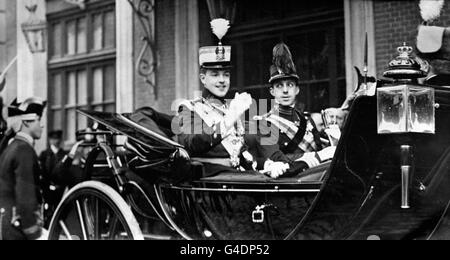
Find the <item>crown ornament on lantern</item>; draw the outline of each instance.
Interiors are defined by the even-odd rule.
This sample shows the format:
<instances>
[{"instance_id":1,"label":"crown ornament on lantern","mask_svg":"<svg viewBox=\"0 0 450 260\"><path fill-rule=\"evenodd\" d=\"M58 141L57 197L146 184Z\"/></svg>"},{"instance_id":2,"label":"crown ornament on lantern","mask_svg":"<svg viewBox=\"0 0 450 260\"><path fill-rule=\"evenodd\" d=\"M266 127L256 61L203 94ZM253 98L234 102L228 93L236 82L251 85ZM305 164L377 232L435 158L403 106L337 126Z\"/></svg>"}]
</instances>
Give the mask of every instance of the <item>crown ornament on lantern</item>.
<instances>
[{"instance_id":1,"label":"crown ornament on lantern","mask_svg":"<svg viewBox=\"0 0 450 260\"><path fill-rule=\"evenodd\" d=\"M215 19L211 21L211 25L212 31L216 36L219 40L218 46L216 49L217 60L225 60L225 49L222 43L223 38L227 33L230 28L230 23L228 20L221 18L217 19Z\"/></svg>"},{"instance_id":2,"label":"crown ornament on lantern","mask_svg":"<svg viewBox=\"0 0 450 260\"><path fill-rule=\"evenodd\" d=\"M386 77L394 79L406 79L421 78L426 76L426 74L422 69L421 71L421 66L418 60L413 57L413 48L405 43L403 45L397 48L398 56L389 63L389 67L387 71L382 74Z\"/></svg>"}]
</instances>

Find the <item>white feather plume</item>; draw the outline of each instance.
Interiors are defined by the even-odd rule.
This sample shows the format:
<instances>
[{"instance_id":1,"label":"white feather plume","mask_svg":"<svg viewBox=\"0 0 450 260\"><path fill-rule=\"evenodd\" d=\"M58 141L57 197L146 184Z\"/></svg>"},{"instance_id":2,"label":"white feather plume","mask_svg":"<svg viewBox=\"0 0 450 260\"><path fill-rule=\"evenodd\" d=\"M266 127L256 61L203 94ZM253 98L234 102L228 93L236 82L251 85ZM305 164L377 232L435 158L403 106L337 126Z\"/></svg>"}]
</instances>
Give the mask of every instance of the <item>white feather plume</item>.
<instances>
[{"instance_id":1,"label":"white feather plume","mask_svg":"<svg viewBox=\"0 0 450 260\"><path fill-rule=\"evenodd\" d=\"M435 20L439 17L444 6L444 0L421 0L419 6L421 11L421 15L424 21L426 22L430 22Z\"/></svg>"},{"instance_id":2,"label":"white feather plume","mask_svg":"<svg viewBox=\"0 0 450 260\"><path fill-rule=\"evenodd\" d=\"M211 27L213 32L218 38L220 41L225 36L228 31L230 27L230 23L229 21L225 19L219 18L220 19L215 19L211 21Z\"/></svg>"}]
</instances>

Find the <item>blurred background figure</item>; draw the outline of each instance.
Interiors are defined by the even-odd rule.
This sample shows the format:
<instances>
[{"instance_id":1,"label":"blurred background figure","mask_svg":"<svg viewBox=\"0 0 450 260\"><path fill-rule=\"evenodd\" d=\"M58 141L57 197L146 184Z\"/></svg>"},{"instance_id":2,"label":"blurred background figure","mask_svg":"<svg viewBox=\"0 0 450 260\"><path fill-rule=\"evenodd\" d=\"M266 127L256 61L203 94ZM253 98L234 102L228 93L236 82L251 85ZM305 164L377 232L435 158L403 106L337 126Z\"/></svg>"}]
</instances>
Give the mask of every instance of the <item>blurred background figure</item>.
<instances>
[{"instance_id":1,"label":"blurred background figure","mask_svg":"<svg viewBox=\"0 0 450 260\"><path fill-rule=\"evenodd\" d=\"M323 118L324 127L331 125L337 125L341 131L343 129L346 119L347 114L344 110L336 108L331 108L324 110L323 114L324 120Z\"/></svg>"},{"instance_id":2,"label":"blurred background figure","mask_svg":"<svg viewBox=\"0 0 450 260\"><path fill-rule=\"evenodd\" d=\"M320 113L311 113L311 118L313 121L316 127L316 128L321 134L324 133L325 127L323 120L322 114Z\"/></svg>"},{"instance_id":3,"label":"blurred background figure","mask_svg":"<svg viewBox=\"0 0 450 260\"><path fill-rule=\"evenodd\" d=\"M49 148L40 154L39 159L42 169L41 184L41 188L43 193L44 203L45 201L44 207L45 211L44 218L45 225L47 226L51 220L54 211L58 205L62 198L64 191L64 187L57 185L53 179L51 178L51 174L55 168L55 167L63 158L68 153L61 148L63 136L63 131L59 130L49 132L48 136Z\"/></svg>"},{"instance_id":4,"label":"blurred background figure","mask_svg":"<svg viewBox=\"0 0 450 260\"><path fill-rule=\"evenodd\" d=\"M93 131L90 127L85 130L77 132L77 141L72 147L69 153L65 155L63 159L59 161L52 172L52 179L60 186L64 189L69 189L86 180L84 172L84 167L87 157L92 149L97 144L97 140L95 136L91 134Z\"/></svg>"},{"instance_id":5,"label":"blurred background figure","mask_svg":"<svg viewBox=\"0 0 450 260\"><path fill-rule=\"evenodd\" d=\"M344 127L347 115L347 112L341 109L335 108L330 108L323 111L322 110L322 115L324 127L324 131L326 134L327 138L332 146L337 146L339 141L340 140L342 131Z\"/></svg>"}]
</instances>

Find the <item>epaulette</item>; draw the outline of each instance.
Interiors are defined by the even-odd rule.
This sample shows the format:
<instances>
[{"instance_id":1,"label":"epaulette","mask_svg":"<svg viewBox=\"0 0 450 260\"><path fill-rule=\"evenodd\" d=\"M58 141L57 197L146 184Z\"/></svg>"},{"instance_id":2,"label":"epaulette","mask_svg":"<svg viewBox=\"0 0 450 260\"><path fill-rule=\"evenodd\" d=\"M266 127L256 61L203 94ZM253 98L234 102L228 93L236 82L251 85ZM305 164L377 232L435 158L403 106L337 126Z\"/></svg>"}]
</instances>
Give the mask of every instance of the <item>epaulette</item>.
<instances>
[{"instance_id":1,"label":"epaulette","mask_svg":"<svg viewBox=\"0 0 450 260\"><path fill-rule=\"evenodd\" d=\"M203 101L206 100L202 97L197 97L199 98L196 98L190 101L193 103L205 102Z\"/></svg>"},{"instance_id":2,"label":"epaulette","mask_svg":"<svg viewBox=\"0 0 450 260\"><path fill-rule=\"evenodd\" d=\"M191 100L187 100L187 99L180 102L178 106L178 110L180 111L182 106L184 106L188 108L189 110L193 111L196 103L202 103L204 99L201 97Z\"/></svg>"}]
</instances>

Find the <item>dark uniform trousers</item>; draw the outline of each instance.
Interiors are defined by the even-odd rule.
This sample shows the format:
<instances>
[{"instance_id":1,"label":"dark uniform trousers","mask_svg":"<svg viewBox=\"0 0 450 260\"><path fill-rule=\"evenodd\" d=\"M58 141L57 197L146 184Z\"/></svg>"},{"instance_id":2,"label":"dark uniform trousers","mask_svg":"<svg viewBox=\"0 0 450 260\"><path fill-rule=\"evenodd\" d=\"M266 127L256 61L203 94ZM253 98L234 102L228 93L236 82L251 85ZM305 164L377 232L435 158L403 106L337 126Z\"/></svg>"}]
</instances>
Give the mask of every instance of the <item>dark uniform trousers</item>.
<instances>
[{"instance_id":1,"label":"dark uniform trousers","mask_svg":"<svg viewBox=\"0 0 450 260\"><path fill-rule=\"evenodd\" d=\"M32 146L25 140L20 137L16 137L0 156L0 211L2 208L1 221L1 239L6 240L14 240L35 239L40 237L42 229L41 198L39 187L39 182L40 168L37 156Z\"/></svg>"},{"instance_id":2,"label":"dark uniform trousers","mask_svg":"<svg viewBox=\"0 0 450 260\"><path fill-rule=\"evenodd\" d=\"M52 173L55 169L56 165L61 161L62 161L66 154L66 152L61 149L55 154L50 148L42 153L39 157L40 164L42 168L42 174L40 178L40 184L42 191L43 198L44 202L48 205L48 209L44 213L44 219L47 227L48 226L54 211L63 197L65 186L59 185L52 177Z\"/></svg>"}]
</instances>

